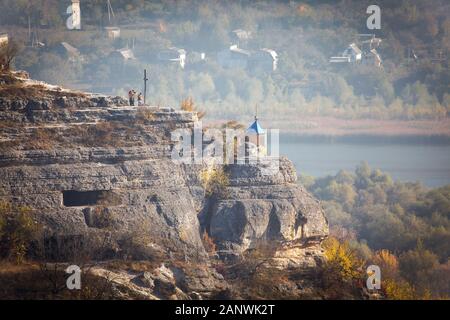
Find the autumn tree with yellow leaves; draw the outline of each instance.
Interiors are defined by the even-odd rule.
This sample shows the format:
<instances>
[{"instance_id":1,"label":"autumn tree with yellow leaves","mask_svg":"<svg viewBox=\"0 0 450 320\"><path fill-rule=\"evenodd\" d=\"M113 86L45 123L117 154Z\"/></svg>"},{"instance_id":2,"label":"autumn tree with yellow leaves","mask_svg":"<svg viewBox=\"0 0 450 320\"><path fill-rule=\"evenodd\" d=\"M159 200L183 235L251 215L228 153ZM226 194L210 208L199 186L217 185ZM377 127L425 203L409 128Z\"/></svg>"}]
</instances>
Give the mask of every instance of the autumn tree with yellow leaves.
<instances>
[{"instance_id":1,"label":"autumn tree with yellow leaves","mask_svg":"<svg viewBox=\"0 0 450 320\"><path fill-rule=\"evenodd\" d=\"M333 237L330 237L323 242L325 261L322 267L322 285L324 297L328 299L346 299L344 298L357 295L360 289L364 274L363 271L364 262L350 246L348 242L341 242L337 239Z\"/></svg>"},{"instance_id":2,"label":"autumn tree with yellow leaves","mask_svg":"<svg viewBox=\"0 0 450 320\"><path fill-rule=\"evenodd\" d=\"M191 112L196 112L199 119L202 119L206 114L206 112L200 111L198 111L192 97L188 97L188 98L183 99L180 106L181 108L181 110Z\"/></svg>"}]
</instances>

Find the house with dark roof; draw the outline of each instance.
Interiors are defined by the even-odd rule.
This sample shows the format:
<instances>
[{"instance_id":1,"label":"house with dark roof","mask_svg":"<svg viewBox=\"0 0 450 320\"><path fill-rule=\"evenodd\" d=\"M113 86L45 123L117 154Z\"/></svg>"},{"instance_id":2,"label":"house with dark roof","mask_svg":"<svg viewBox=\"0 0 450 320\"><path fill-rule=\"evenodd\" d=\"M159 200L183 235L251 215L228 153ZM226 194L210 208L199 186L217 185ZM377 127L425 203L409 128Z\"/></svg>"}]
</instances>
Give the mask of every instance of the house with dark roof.
<instances>
[{"instance_id":1,"label":"house with dark roof","mask_svg":"<svg viewBox=\"0 0 450 320\"><path fill-rule=\"evenodd\" d=\"M256 68L255 69L259 68L265 71L269 72L276 71L276 70L278 66L278 55L276 51L272 49L264 48L263 48L252 53L251 58L251 69Z\"/></svg>"},{"instance_id":2,"label":"house with dark roof","mask_svg":"<svg viewBox=\"0 0 450 320\"><path fill-rule=\"evenodd\" d=\"M364 64L371 65L379 67L383 66L382 65L382 60L379 54L376 49L373 49L368 52L368 53L364 55L363 62Z\"/></svg>"},{"instance_id":3,"label":"house with dark roof","mask_svg":"<svg viewBox=\"0 0 450 320\"><path fill-rule=\"evenodd\" d=\"M110 59L114 60L117 62L126 62L132 60L136 60L136 59L132 50L128 48L123 48L114 51L110 53L109 58Z\"/></svg>"},{"instance_id":4,"label":"house with dark roof","mask_svg":"<svg viewBox=\"0 0 450 320\"><path fill-rule=\"evenodd\" d=\"M217 60L220 65L225 68L241 68L243 69L247 67L251 54L251 52L247 50L239 48L237 45L231 45L228 49L220 51L217 55Z\"/></svg>"},{"instance_id":5,"label":"house with dark roof","mask_svg":"<svg viewBox=\"0 0 450 320\"><path fill-rule=\"evenodd\" d=\"M120 32L121 32L120 28L116 27L106 27L104 28L105 30L107 35L110 40L114 40L118 38L120 38Z\"/></svg>"},{"instance_id":6,"label":"house with dark roof","mask_svg":"<svg viewBox=\"0 0 450 320\"><path fill-rule=\"evenodd\" d=\"M56 46L55 51L61 56L65 59L69 60L71 62L79 62L83 60L83 58L79 50L73 46L66 42L61 42Z\"/></svg>"},{"instance_id":7,"label":"house with dark roof","mask_svg":"<svg viewBox=\"0 0 450 320\"><path fill-rule=\"evenodd\" d=\"M349 58L350 62L354 62L361 61L362 57L362 53L361 49L354 43L351 43L346 50L345 49L342 55L342 56L347 57Z\"/></svg>"},{"instance_id":8,"label":"house with dark roof","mask_svg":"<svg viewBox=\"0 0 450 320\"><path fill-rule=\"evenodd\" d=\"M351 63L358 62L362 60L362 55L363 55L362 51L355 43L351 43L343 52L341 56L334 56L330 58L329 62L334 63Z\"/></svg>"}]
</instances>

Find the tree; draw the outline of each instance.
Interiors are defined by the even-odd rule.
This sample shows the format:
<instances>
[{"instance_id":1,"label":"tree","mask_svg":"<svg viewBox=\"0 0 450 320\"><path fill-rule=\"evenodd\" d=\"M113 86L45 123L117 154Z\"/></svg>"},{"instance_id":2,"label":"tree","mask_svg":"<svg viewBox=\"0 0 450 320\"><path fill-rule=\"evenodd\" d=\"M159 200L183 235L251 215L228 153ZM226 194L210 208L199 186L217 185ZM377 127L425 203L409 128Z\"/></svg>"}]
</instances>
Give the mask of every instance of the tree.
<instances>
[{"instance_id":1,"label":"tree","mask_svg":"<svg viewBox=\"0 0 450 320\"><path fill-rule=\"evenodd\" d=\"M388 279L384 281L383 287L386 297L391 300L411 300L416 298L416 294L413 286L409 283L403 280L395 281L397 280Z\"/></svg>"},{"instance_id":2,"label":"tree","mask_svg":"<svg viewBox=\"0 0 450 320\"><path fill-rule=\"evenodd\" d=\"M33 240L35 240L39 231L39 225L34 221L31 209L20 206L15 206L9 203L0 202L0 258L13 259L18 263L22 263L26 256Z\"/></svg>"},{"instance_id":3,"label":"tree","mask_svg":"<svg viewBox=\"0 0 450 320\"><path fill-rule=\"evenodd\" d=\"M430 251L426 249L419 243L417 249L408 251L404 253L400 256L400 269L404 277L408 280L413 283L424 283L430 274L431 271L439 265L439 263L437 255Z\"/></svg>"},{"instance_id":4,"label":"tree","mask_svg":"<svg viewBox=\"0 0 450 320\"><path fill-rule=\"evenodd\" d=\"M362 278L362 271L363 261L357 256L355 251L351 249L347 242L341 242L335 238L331 237L324 241L323 246L325 250L325 256L326 260L322 268L322 276L323 286L326 296L332 298L338 298L342 299L344 294L355 288L358 280Z\"/></svg>"},{"instance_id":5,"label":"tree","mask_svg":"<svg viewBox=\"0 0 450 320\"><path fill-rule=\"evenodd\" d=\"M357 177L355 183L356 187L360 189L365 189L371 185L372 185L372 182L370 178L372 170L366 161L364 161L356 168L355 172Z\"/></svg>"},{"instance_id":6,"label":"tree","mask_svg":"<svg viewBox=\"0 0 450 320\"><path fill-rule=\"evenodd\" d=\"M439 32L439 30L438 19L432 15L430 14L426 14L424 20L426 30L430 38L435 38Z\"/></svg>"},{"instance_id":7,"label":"tree","mask_svg":"<svg viewBox=\"0 0 450 320\"><path fill-rule=\"evenodd\" d=\"M182 100L180 105L181 109L181 110L191 112L197 112L197 115L199 119L200 119L204 117L206 113L205 112L196 110L196 106L192 97L189 97Z\"/></svg>"},{"instance_id":8,"label":"tree","mask_svg":"<svg viewBox=\"0 0 450 320\"><path fill-rule=\"evenodd\" d=\"M13 41L9 41L8 43L1 46L0 47L0 71L9 71L11 67L13 61L19 52L19 47L17 43Z\"/></svg>"},{"instance_id":9,"label":"tree","mask_svg":"<svg viewBox=\"0 0 450 320\"><path fill-rule=\"evenodd\" d=\"M378 93L382 96L384 100L386 105L388 105L392 103L395 98L395 91L393 86L391 82L385 77L384 77L380 80L378 88Z\"/></svg>"},{"instance_id":10,"label":"tree","mask_svg":"<svg viewBox=\"0 0 450 320\"><path fill-rule=\"evenodd\" d=\"M394 279L398 278L399 274L399 265L398 258L388 250L384 249L377 251L374 255L372 259L373 264L377 265L381 268L382 277L386 279Z\"/></svg>"}]
</instances>

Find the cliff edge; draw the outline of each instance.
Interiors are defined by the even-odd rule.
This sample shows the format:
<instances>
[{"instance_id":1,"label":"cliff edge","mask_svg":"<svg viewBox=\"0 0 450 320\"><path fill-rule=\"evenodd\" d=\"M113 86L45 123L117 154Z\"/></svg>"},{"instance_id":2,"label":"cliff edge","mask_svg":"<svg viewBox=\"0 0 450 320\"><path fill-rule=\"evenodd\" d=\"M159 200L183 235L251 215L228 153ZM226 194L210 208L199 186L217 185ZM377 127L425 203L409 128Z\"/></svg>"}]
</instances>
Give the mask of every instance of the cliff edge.
<instances>
[{"instance_id":1,"label":"cliff edge","mask_svg":"<svg viewBox=\"0 0 450 320\"><path fill-rule=\"evenodd\" d=\"M256 250L265 251L261 265L279 270L296 270L314 283L314 272L324 258L320 243L328 234L328 225L320 204L299 184L293 164L287 158L280 158L278 171L270 176L263 174L259 164L226 165L221 168L228 179L220 193L209 194L201 173L211 168L207 163L190 165L174 163L171 158L172 149L171 132L178 128L191 129L198 120L196 113L157 107L129 107L125 99L68 90L28 79L27 75L21 72L0 76L0 201L31 208L43 229L45 248L51 248L54 260L68 261L76 250L89 250L90 259L99 263L93 270L100 276L108 269L102 263L116 259L154 261L157 266L153 272L134 275L122 270L122 280L147 292L147 298L204 298L229 289L238 271L234 267ZM163 283L172 283L173 287L164 287ZM270 250L259 250L269 246Z\"/></svg>"}]
</instances>

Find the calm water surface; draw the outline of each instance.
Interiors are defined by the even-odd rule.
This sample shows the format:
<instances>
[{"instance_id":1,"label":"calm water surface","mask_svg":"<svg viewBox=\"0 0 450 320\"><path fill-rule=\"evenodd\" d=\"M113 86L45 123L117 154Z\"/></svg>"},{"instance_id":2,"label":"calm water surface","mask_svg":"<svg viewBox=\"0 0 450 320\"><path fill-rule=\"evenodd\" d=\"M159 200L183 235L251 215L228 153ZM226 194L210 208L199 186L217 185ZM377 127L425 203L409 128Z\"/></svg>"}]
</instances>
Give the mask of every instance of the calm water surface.
<instances>
[{"instance_id":1,"label":"calm water surface","mask_svg":"<svg viewBox=\"0 0 450 320\"><path fill-rule=\"evenodd\" d=\"M314 142L286 142L280 141L280 154L288 156L294 163L298 173L321 177L327 175L333 175L342 169L354 171L355 167L363 161L367 161L372 168L378 168L388 173L395 179L412 182L419 181L430 187L438 187L450 184L450 146L446 145L406 144L390 144L374 143L366 144Z\"/></svg>"}]
</instances>

